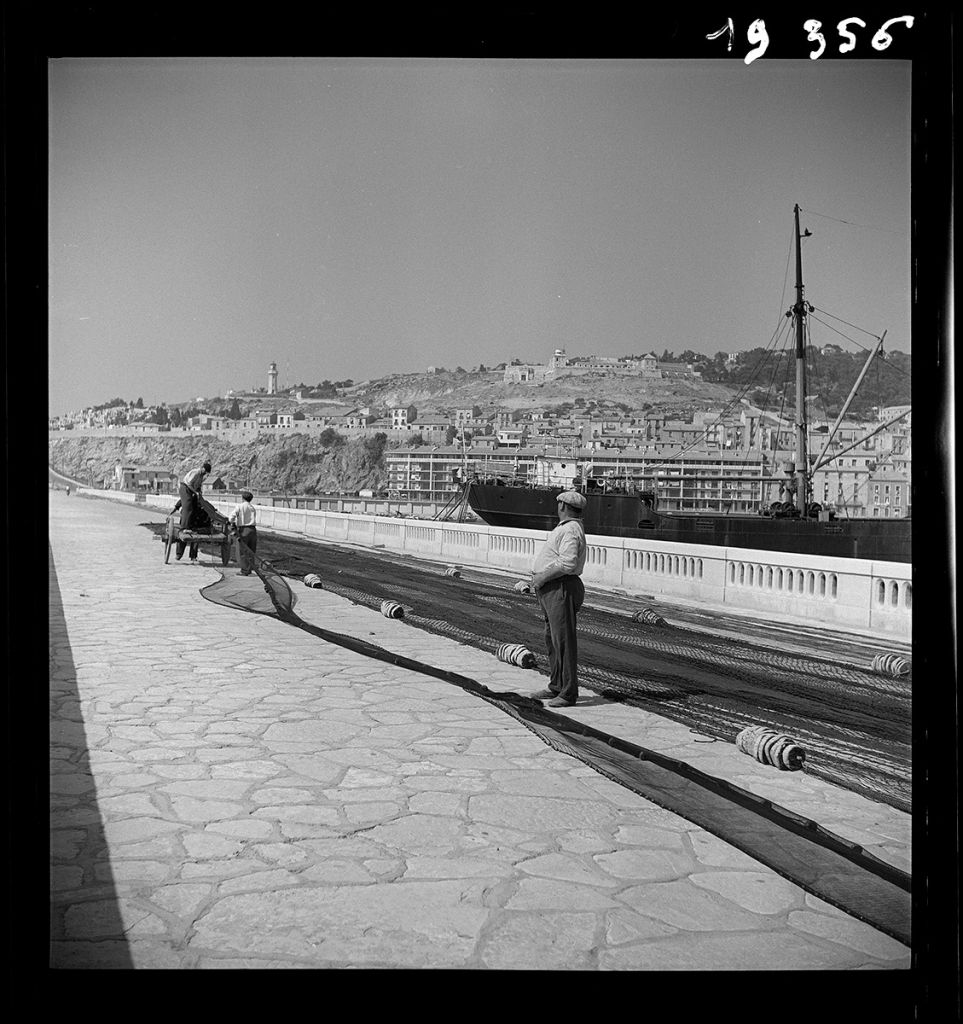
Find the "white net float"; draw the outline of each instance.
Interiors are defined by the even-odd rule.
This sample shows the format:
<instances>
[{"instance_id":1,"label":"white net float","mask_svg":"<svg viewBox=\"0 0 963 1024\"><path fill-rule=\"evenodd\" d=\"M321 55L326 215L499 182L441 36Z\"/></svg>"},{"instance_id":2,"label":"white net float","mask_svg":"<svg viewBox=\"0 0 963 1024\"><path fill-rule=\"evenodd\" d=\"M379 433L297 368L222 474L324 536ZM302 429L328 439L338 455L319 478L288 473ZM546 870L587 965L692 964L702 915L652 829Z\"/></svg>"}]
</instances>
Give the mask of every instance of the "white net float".
<instances>
[{"instance_id":1,"label":"white net float","mask_svg":"<svg viewBox=\"0 0 963 1024\"><path fill-rule=\"evenodd\" d=\"M872 670L877 673L896 677L900 677L909 674L911 667L910 663L902 657L895 654L890 653L888 654L880 654L874 657L872 664Z\"/></svg>"},{"instance_id":2,"label":"white net float","mask_svg":"<svg viewBox=\"0 0 963 1024\"><path fill-rule=\"evenodd\" d=\"M801 768L805 760L805 751L795 740L788 736L762 726L744 728L736 737L736 744L739 749L761 763L773 766L783 770L793 771Z\"/></svg>"},{"instance_id":3,"label":"white net float","mask_svg":"<svg viewBox=\"0 0 963 1024\"><path fill-rule=\"evenodd\" d=\"M632 618L635 621L658 626L662 626L666 624L666 620L651 608L644 608L633 613Z\"/></svg>"},{"instance_id":4,"label":"white net float","mask_svg":"<svg viewBox=\"0 0 963 1024\"><path fill-rule=\"evenodd\" d=\"M522 644L506 644L499 645L496 651L497 658L504 662L525 668L533 668L536 664L536 659L534 654Z\"/></svg>"},{"instance_id":5,"label":"white net float","mask_svg":"<svg viewBox=\"0 0 963 1024\"><path fill-rule=\"evenodd\" d=\"M445 569L445 575L449 577L459 578L461 574L458 568L454 566L450 566Z\"/></svg>"},{"instance_id":6,"label":"white net float","mask_svg":"<svg viewBox=\"0 0 963 1024\"><path fill-rule=\"evenodd\" d=\"M404 617L404 610L402 605L394 601L386 600L381 603L381 612L384 616L389 618L400 619Z\"/></svg>"},{"instance_id":7,"label":"white net float","mask_svg":"<svg viewBox=\"0 0 963 1024\"><path fill-rule=\"evenodd\" d=\"M316 574L309 574L305 576L303 581L305 585L310 588L323 588L322 579Z\"/></svg>"},{"instance_id":8,"label":"white net float","mask_svg":"<svg viewBox=\"0 0 963 1024\"><path fill-rule=\"evenodd\" d=\"M522 593L531 593L531 585L526 581L520 580L515 583L513 588L515 592Z\"/></svg>"}]
</instances>

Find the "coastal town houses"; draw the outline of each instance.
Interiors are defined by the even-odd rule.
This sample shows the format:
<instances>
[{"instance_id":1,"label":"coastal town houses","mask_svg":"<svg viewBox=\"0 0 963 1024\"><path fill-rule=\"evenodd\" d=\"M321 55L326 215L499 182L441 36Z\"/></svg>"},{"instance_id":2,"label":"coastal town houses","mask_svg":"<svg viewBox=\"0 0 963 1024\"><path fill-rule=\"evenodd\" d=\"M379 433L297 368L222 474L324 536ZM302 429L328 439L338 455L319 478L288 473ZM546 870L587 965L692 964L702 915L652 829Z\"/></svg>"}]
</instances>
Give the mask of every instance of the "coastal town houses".
<instances>
[{"instance_id":1,"label":"coastal town houses","mask_svg":"<svg viewBox=\"0 0 963 1024\"><path fill-rule=\"evenodd\" d=\"M475 405L469 408L458 408L452 411L452 423L457 429L470 428L476 426L481 422L481 410L479 406Z\"/></svg>"},{"instance_id":2,"label":"coastal town houses","mask_svg":"<svg viewBox=\"0 0 963 1024\"><path fill-rule=\"evenodd\" d=\"M413 422L417 419L417 409L412 405L400 406L391 408L389 412L393 429L402 428Z\"/></svg>"},{"instance_id":3,"label":"coastal town houses","mask_svg":"<svg viewBox=\"0 0 963 1024\"><path fill-rule=\"evenodd\" d=\"M112 489L128 491L147 491L155 493L173 493L177 488L177 477L169 468L157 466L138 466L118 463L114 469L114 475L111 483Z\"/></svg>"},{"instance_id":4,"label":"coastal town houses","mask_svg":"<svg viewBox=\"0 0 963 1024\"><path fill-rule=\"evenodd\" d=\"M660 507L681 510L756 511L779 497L778 485L794 457L797 431L790 415L778 416L743 401L734 407L686 411L685 406L623 413L587 393L571 402L530 411L463 402L452 408L419 409L396 393L388 407L348 406L350 388L338 388L338 402L302 407L313 390L301 385L291 391L288 412L270 402L286 396L257 388L242 419L203 410L178 427L155 423L162 408L121 403L48 418L49 431L119 437L156 434L185 437L197 432L243 444L259 436L307 434L325 445L332 444L331 431L347 439L386 437L385 463L399 490L450 494L455 484L449 463L483 474L509 459L513 474L531 481L551 457L561 465L575 453L605 483L620 481L634 487L657 487ZM887 518L910 515L912 453L909 405L876 408L872 423L847 418L829 436L834 423L811 420L809 443L810 463L824 462L813 474L812 500L842 516ZM601 371L653 377L696 376L689 364L660 362L654 353L629 357L570 356L558 347L546 364L500 364L505 382L543 383L549 375L577 375ZM162 489L167 482L162 468L123 465L108 479L108 487Z\"/></svg>"}]
</instances>

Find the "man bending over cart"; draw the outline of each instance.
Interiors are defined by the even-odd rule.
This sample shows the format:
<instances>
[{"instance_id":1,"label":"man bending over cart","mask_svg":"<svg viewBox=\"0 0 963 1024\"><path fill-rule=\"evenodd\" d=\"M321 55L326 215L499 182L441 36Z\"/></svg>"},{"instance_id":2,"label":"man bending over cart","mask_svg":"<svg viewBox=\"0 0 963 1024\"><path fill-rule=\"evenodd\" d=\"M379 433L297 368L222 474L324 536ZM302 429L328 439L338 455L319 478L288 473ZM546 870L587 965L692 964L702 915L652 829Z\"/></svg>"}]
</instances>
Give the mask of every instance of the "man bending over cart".
<instances>
[{"instance_id":1,"label":"man bending over cart","mask_svg":"<svg viewBox=\"0 0 963 1024\"><path fill-rule=\"evenodd\" d=\"M211 471L211 466L210 462L204 462L202 466L191 470L184 476L179 485L179 492L181 516L180 525L182 529L188 529L199 505L198 499L201 495L203 481Z\"/></svg>"}]
</instances>

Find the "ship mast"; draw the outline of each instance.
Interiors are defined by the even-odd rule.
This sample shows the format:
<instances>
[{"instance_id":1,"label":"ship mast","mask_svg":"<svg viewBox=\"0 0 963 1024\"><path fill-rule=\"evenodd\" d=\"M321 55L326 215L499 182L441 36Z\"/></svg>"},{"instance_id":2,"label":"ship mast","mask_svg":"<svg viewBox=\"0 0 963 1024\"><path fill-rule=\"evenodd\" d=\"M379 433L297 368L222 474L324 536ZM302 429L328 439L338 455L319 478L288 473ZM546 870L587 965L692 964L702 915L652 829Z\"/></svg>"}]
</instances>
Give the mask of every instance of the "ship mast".
<instances>
[{"instance_id":1,"label":"ship mast","mask_svg":"<svg viewBox=\"0 0 963 1024\"><path fill-rule=\"evenodd\" d=\"M807 310L802 275L801 238L811 236L809 229L800 234L799 207L797 203L794 207L796 267L796 302L792 308L795 320L796 342L796 418L797 498L800 514L805 515L809 502L810 481L808 461L805 360L805 319Z\"/></svg>"}]
</instances>

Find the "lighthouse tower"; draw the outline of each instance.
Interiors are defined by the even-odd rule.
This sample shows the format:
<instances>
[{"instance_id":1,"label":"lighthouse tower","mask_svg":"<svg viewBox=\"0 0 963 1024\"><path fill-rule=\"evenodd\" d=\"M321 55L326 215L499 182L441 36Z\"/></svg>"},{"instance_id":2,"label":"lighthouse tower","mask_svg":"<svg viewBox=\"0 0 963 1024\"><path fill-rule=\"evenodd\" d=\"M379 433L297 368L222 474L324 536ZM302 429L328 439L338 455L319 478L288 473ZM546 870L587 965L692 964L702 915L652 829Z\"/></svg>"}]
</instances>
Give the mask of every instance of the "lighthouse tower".
<instances>
[{"instance_id":1,"label":"lighthouse tower","mask_svg":"<svg viewBox=\"0 0 963 1024\"><path fill-rule=\"evenodd\" d=\"M267 394L277 394L277 388L278 372L276 362L272 362L269 367L268 376L268 381Z\"/></svg>"}]
</instances>

